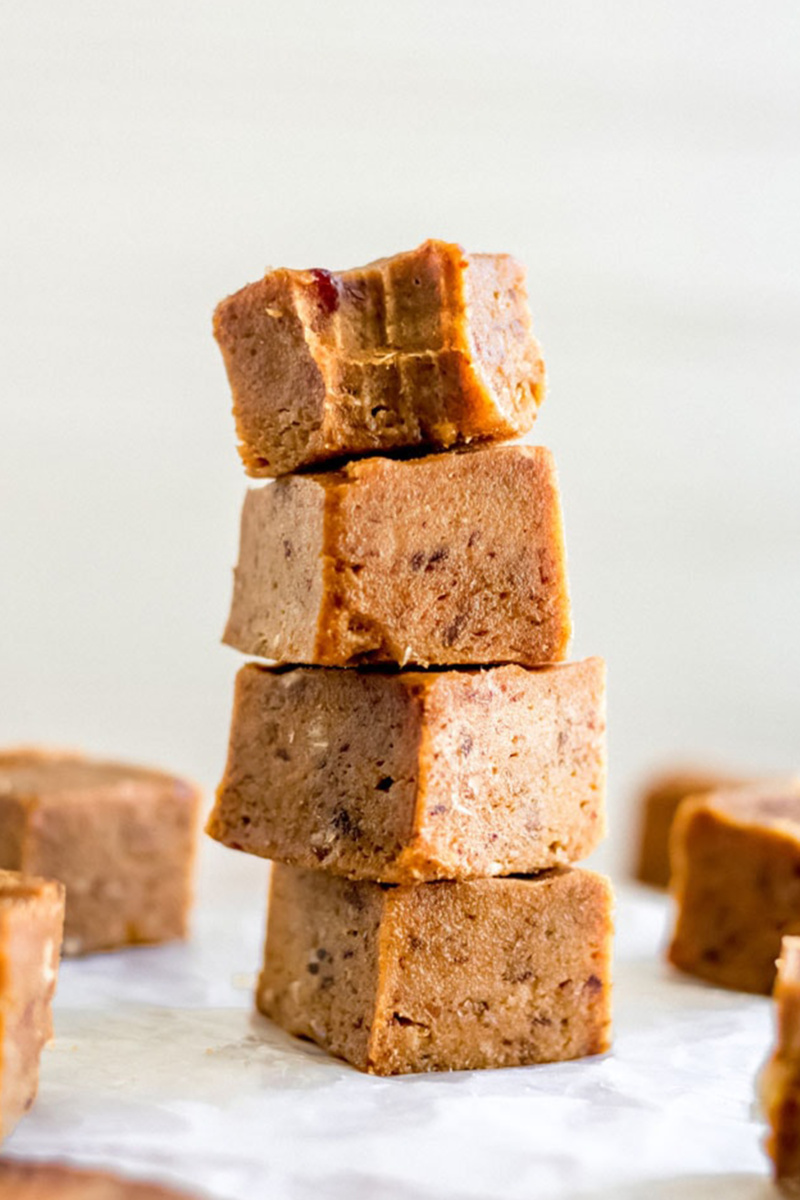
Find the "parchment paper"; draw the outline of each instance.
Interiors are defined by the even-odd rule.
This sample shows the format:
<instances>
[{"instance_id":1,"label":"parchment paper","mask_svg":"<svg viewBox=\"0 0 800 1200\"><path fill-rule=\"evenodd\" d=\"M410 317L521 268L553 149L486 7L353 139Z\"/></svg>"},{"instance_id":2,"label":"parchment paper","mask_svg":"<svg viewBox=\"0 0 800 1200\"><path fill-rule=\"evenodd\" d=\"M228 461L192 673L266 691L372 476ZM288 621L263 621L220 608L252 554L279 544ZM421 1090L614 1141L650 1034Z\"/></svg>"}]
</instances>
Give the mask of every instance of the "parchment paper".
<instances>
[{"instance_id":1,"label":"parchment paper","mask_svg":"<svg viewBox=\"0 0 800 1200\"><path fill-rule=\"evenodd\" d=\"M762 1146L763 1126L753 1111L754 1079L772 1039L771 1002L712 989L671 972L660 959L668 914L667 899L630 886L618 888L614 1050L600 1059L533 1068L384 1079L366 1077L307 1044L290 1038L252 1011L252 988L261 952L267 865L210 845L204 849L194 938L187 944L63 962L56 1005L56 1042L44 1053L38 1103L3 1149L10 1155L100 1165L227 1200L373 1200L525 1200L562 1197L628 1200L638 1197L743 1200L773 1196Z\"/></svg>"}]
</instances>

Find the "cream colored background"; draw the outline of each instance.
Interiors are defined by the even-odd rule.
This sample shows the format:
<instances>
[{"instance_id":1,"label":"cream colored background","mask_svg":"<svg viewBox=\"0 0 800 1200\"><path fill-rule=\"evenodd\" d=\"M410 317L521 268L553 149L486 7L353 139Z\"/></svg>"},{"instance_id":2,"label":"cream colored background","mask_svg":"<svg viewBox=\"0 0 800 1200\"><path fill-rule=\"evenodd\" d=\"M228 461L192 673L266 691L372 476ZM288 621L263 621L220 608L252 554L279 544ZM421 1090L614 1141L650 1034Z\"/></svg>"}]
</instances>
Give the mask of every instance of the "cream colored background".
<instances>
[{"instance_id":1,"label":"cream colored background","mask_svg":"<svg viewBox=\"0 0 800 1200\"><path fill-rule=\"evenodd\" d=\"M548 358L552 390L535 434L555 449L562 473L577 631L574 654L603 653L609 661L614 843L624 854L626 801L640 772L677 754L778 770L797 766L800 699L800 419L799 412L800 13L794 0L522 3L336 1L329 4L141 0L135 3L30 1L5 7L0 45L2 336L0 439L0 741L51 740L175 767L213 785L222 766L236 655L217 644L226 610L244 480L235 451L226 382L209 330L213 302L271 264L348 266L436 235L479 249L508 249L526 260L536 323Z\"/></svg>"}]
</instances>

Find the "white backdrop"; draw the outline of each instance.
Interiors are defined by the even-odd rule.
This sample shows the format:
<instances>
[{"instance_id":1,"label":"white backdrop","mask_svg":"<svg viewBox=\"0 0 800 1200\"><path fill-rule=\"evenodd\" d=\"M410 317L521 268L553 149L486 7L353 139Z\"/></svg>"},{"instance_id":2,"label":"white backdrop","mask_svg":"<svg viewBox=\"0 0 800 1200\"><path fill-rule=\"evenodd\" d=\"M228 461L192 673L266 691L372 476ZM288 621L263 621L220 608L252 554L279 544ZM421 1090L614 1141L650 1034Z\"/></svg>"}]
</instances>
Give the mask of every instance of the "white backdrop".
<instances>
[{"instance_id":1,"label":"white backdrop","mask_svg":"<svg viewBox=\"0 0 800 1200\"><path fill-rule=\"evenodd\" d=\"M799 409L800 13L795 0L502 3L441 0L301 2L140 0L136 3L31 1L5 8L0 44L0 117L2 121L0 457L0 740L67 742L188 772L211 787L222 769L236 655L220 646L245 481L236 456L227 387L209 326L214 302L272 264L348 266L440 236L476 249L513 251L527 263L536 326L545 348L552 388L535 435L554 448L561 468L577 632L574 654L603 653L609 661L613 852L623 855L630 788L644 769L677 755L779 770L797 766L800 699L800 413Z\"/></svg>"}]
</instances>

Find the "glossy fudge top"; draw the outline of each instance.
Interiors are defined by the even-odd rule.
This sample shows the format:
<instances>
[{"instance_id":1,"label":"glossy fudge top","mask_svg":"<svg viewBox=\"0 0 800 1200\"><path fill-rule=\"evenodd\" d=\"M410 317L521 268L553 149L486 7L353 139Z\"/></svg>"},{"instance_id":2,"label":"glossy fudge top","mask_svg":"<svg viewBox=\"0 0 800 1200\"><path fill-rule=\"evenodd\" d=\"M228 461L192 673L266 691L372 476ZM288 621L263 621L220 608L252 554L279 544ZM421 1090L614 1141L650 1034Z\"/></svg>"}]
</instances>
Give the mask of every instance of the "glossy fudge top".
<instances>
[{"instance_id":1,"label":"glossy fudge top","mask_svg":"<svg viewBox=\"0 0 800 1200\"><path fill-rule=\"evenodd\" d=\"M736 788L719 789L689 800L695 809L707 809L716 816L739 825L750 825L775 829L794 825L793 835L800 838L800 780L774 780Z\"/></svg>"},{"instance_id":2,"label":"glossy fudge top","mask_svg":"<svg viewBox=\"0 0 800 1200\"><path fill-rule=\"evenodd\" d=\"M532 333L523 268L509 255L467 254L457 245L430 239L417 249L346 271L277 269L221 302L214 315L214 333L222 352L231 388L241 454L249 475L276 476L331 459L420 447L445 448L474 441L500 440L524 434L533 423L545 389L544 363Z\"/></svg>"},{"instance_id":3,"label":"glossy fudge top","mask_svg":"<svg viewBox=\"0 0 800 1200\"><path fill-rule=\"evenodd\" d=\"M190 794L195 790L190 784L178 778L156 770L89 758L78 752L26 747L0 751L0 797L24 798L28 797L57 796L63 801L71 796L97 792L98 797L107 794L119 795L121 790L145 787L167 787Z\"/></svg>"},{"instance_id":4,"label":"glossy fudge top","mask_svg":"<svg viewBox=\"0 0 800 1200\"><path fill-rule=\"evenodd\" d=\"M63 896L63 885L57 882L23 874L17 871L0 869L0 905L43 899L56 900Z\"/></svg>"}]
</instances>

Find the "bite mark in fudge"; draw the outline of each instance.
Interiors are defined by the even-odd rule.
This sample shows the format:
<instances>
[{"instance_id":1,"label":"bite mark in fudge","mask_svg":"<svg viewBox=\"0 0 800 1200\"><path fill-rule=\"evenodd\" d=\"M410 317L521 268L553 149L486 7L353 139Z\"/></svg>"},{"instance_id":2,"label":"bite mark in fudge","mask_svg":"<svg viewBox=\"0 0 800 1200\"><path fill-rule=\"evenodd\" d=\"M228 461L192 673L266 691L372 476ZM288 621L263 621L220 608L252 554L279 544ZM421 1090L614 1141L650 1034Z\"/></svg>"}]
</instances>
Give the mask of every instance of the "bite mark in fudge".
<instances>
[{"instance_id":1,"label":"bite mark in fudge","mask_svg":"<svg viewBox=\"0 0 800 1200\"><path fill-rule=\"evenodd\" d=\"M6 1138L32 1106L37 1095L41 1049L53 1037L51 1005L56 986L64 916L64 887L59 883L0 869L0 1141Z\"/></svg>"},{"instance_id":2,"label":"bite mark in fudge","mask_svg":"<svg viewBox=\"0 0 800 1200\"><path fill-rule=\"evenodd\" d=\"M711 791L747 785L752 780L716 772L686 768L663 773L654 779L644 790L639 801L639 840L634 874L639 881L658 888L667 889L670 877L669 841L672 824L679 805L686 797L706 794Z\"/></svg>"},{"instance_id":3,"label":"bite mark in fudge","mask_svg":"<svg viewBox=\"0 0 800 1200\"><path fill-rule=\"evenodd\" d=\"M228 762L208 828L209 834L227 845L269 858L348 876L396 883L525 873L578 861L594 851L605 831L605 665L595 658L532 671L515 665L479 670L392 673L316 668L276 671L253 663L242 668L237 678Z\"/></svg>"},{"instance_id":4,"label":"bite mark in fudge","mask_svg":"<svg viewBox=\"0 0 800 1200\"><path fill-rule=\"evenodd\" d=\"M545 392L545 371L539 348L532 334L523 267L506 255L466 255L459 246L431 240L414 250L345 272L273 270L220 303L214 316L214 332L221 349L232 391L241 454L249 475L275 476L330 459L414 447L447 447L476 440L502 440L529 430Z\"/></svg>"},{"instance_id":5,"label":"bite mark in fudge","mask_svg":"<svg viewBox=\"0 0 800 1200\"><path fill-rule=\"evenodd\" d=\"M800 1196L800 937L783 937L774 992L777 1021L777 1034L773 1052L760 1078L760 1094L763 1108L770 1130L766 1145L767 1151L772 1160L776 1182L785 1194Z\"/></svg>"},{"instance_id":6,"label":"bite mark in fudge","mask_svg":"<svg viewBox=\"0 0 800 1200\"><path fill-rule=\"evenodd\" d=\"M612 892L606 878L581 869L554 870L535 877L432 883L397 888L274 864L265 959L257 991L257 1006L290 1033L309 1038L362 1070L381 1075L415 1072L515 1066L572 1059L605 1051L610 1043L610 958Z\"/></svg>"},{"instance_id":7,"label":"bite mark in fudge","mask_svg":"<svg viewBox=\"0 0 800 1200\"><path fill-rule=\"evenodd\" d=\"M77 754L26 749L0 752L0 867L58 879L67 887L67 903L63 953L70 955L185 937L191 900L191 880L197 836L199 793L192 784L160 772L90 759Z\"/></svg>"},{"instance_id":8,"label":"bite mark in fudge","mask_svg":"<svg viewBox=\"0 0 800 1200\"><path fill-rule=\"evenodd\" d=\"M775 966L783 936L800 934L800 784L793 782L775 783L717 792L684 800L678 811L671 834L672 888L677 904L677 918L668 957L674 965L719 986L752 993L770 994L775 980Z\"/></svg>"},{"instance_id":9,"label":"bite mark in fudge","mask_svg":"<svg viewBox=\"0 0 800 1200\"><path fill-rule=\"evenodd\" d=\"M530 666L562 661L567 655L571 626L563 532L555 464L549 451L541 447L511 446L404 461L372 459L350 464L337 473L281 479L248 493L243 512L239 562L235 574L233 602L224 640L238 650L278 662L347 666L368 662L432 665L460 665L515 662Z\"/></svg>"},{"instance_id":10,"label":"bite mark in fudge","mask_svg":"<svg viewBox=\"0 0 800 1200\"><path fill-rule=\"evenodd\" d=\"M15 1200L191 1200L191 1196L186 1192L127 1178L102 1171L76 1169L56 1163L28 1162L14 1159L0 1162L0 1195Z\"/></svg>"}]
</instances>

